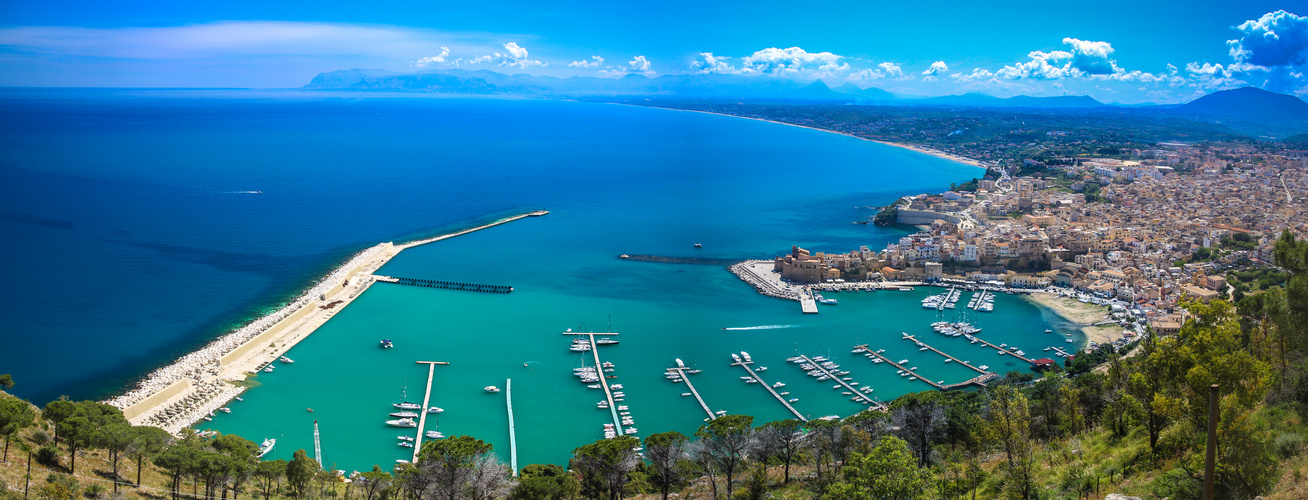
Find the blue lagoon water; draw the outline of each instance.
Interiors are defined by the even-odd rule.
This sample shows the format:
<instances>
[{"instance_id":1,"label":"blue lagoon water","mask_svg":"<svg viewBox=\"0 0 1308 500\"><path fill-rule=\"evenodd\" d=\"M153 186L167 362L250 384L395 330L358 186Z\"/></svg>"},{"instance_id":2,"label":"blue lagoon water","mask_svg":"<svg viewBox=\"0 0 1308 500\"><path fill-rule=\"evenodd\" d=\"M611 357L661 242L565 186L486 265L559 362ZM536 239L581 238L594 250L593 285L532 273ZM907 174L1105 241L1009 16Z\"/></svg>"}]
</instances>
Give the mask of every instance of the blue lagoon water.
<instances>
[{"instance_id":1,"label":"blue lagoon water","mask_svg":"<svg viewBox=\"0 0 1308 500\"><path fill-rule=\"evenodd\" d=\"M312 420L321 424L326 462L358 469L406 457L382 419L406 386L410 399L420 398L427 372L415 359L450 361L436 370L433 394L442 433L477 435L507 457L507 424L503 396L484 394L481 387L513 381L520 464L565 461L572 448L598 439L607 414L594 408L603 395L576 382L569 369L582 363L559 332L570 327L620 331L621 345L601 348L601 356L614 362L641 436L668 430L694 431L705 415L661 374L676 356L705 371L693 379L711 406L766 421L790 416L762 387L740 383L744 371L727 365L730 352L746 350L770 369L763 378L785 382L800 411L813 416L854 413L861 407L783 360L797 352L832 355L883 400L926 387L848 353L853 343L877 343L893 357L909 358L934 378L954 383L972 375L899 339L901 330L920 334L978 364L1022 369L1013 359L929 333L935 315L916 306L927 291L835 294L842 304L805 317L795 303L762 297L721 267L634 262L617 259L619 253L765 259L797 245L820 252L882 247L906 231L851 224L899 196L930 191L977 176L976 168L836 134L735 118L630 106L554 101L278 91L0 91L0 214L7 282L0 290L0 372L14 373L17 393L41 404L62 394L77 398L107 397L162 364L295 295L316 277L367 245L441 233L530 208L552 213L407 251L380 270L387 275L513 285L514 294L493 295L377 284L289 354L297 362L256 378L257 386L211 427L251 438L279 437L278 458L312 445ZM1021 299L1000 296L995 312L977 319L990 338L1034 352L1051 343L1040 333L1054 321ZM392 338L397 349L375 349L378 338Z\"/></svg>"}]
</instances>

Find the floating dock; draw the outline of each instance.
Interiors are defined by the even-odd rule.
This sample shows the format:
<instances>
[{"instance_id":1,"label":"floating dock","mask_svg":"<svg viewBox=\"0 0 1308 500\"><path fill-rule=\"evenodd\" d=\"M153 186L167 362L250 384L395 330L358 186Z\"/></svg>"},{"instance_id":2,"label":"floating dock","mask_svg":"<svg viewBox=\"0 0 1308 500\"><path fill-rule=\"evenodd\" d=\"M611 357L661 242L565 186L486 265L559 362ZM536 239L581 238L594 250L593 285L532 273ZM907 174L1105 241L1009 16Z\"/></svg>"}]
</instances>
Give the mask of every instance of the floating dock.
<instances>
[{"instance_id":1,"label":"floating dock","mask_svg":"<svg viewBox=\"0 0 1308 500\"><path fill-rule=\"evenodd\" d=\"M690 381L687 373L685 373L686 368L680 367L671 367L667 369L668 372L676 372L683 382L685 382L690 392L698 402L702 409L707 413L709 421L717 418L716 414L713 412L703 399Z\"/></svg>"},{"instance_id":2,"label":"floating dock","mask_svg":"<svg viewBox=\"0 0 1308 500\"><path fill-rule=\"evenodd\" d=\"M874 356L912 376L914 376L939 390L943 391L963 388L971 386L984 387L986 382L998 377L997 374L986 372L965 381L953 384L941 384L926 378L904 366L891 360L883 355L870 348L866 343L862 345L854 346L856 349L861 348Z\"/></svg>"},{"instance_id":3,"label":"floating dock","mask_svg":"<svg viewBox=\"0 0 1308 500\"><path fill-rule=\"evenodd\" d=\"M995 345L975 335L972 336L981 343L997 350L1006 353L1003 355L1009 355L1017 358L1029 364L1033 362L1033 360L1017 354L1009 350Z\"/></svg>"},{"instance_id":4,"label":"floating dock","mask_svg":"<svg viewBox=\"0 0 1308 500\"><path fill-rule=\"evenodd\" d=\"M740 366L746 370L753 378L771 394L788 410L793 414L802 422L808 423L808 419L796 410L785 398L780 395L769 385L756 374L748 365L754 363L751 361L745 361L733 361L731 365L736 366Z\"/></svg>"},{"instance_id":5,"label":"floating dock","mask_svg":"<svg viewBox=\"0 0 1308 500\"><path fill-rule=\"evenodd\" d=\"M598 345L595 338L596 333L592 332L563 332L563 335L587 335L589 339L597 373L599 379L606 397L614 425L617 436L621 436L625 435L621 425L621 420L609 385L603 369L602 363L598 355ZM600 333L606 336L615 336L619 333L610 332Z\"/></svg>"},{"instance_id":6,"label":"floating dock","mask_svg":"<svg viewBox=\"0 0 1308 500\"><path fill-rule=\"evenodd\" d=\"M820 362L815 361L805 355L800 354L799 357L819 370L835 381L849 390L858 399L878 410L887 410L888 406L883 403L874 400L842 379L835 373L822 366Z\"/></svg>"},{"instance_id":7,"label":"floating dock","mask_svg":"<svg viewBox=\"0 0 1308 500\"><path fill-rule=\"evenodd\" d=\"M417 435L415 439L411 463L416 463L421 447L424 436L425 421L428 414L429 402L435 365L448 365L448 362L417 361L416 364L427 364L429 368L427 383L417 429Z\"/></svg>"},{"instance_id":8,"label":"floating dock","mask_svg":"<svg viewBox=\"0 0 1308 500\"><path fill-rule=\"evenodd\" d=\"M504 285L494 285L454 282L379 275L373 275L376 280L395 284L413 286L454 290L479 292L488 293L511 293L514 289L513 287Z\"/></svg>"},{"instance_id":9,"label":"floating dock","mask_svg":"<svg viewBox=\"0 0 1308 500\"><path fill-rule=\"evenodd\" d=\"M518 472L516 446L516 437L513 412L511 392L511 379L506 379L506 402L510 443L510 452L511 470L514 477L518 477Z\"/></svg>"},{"instance_id":10,"label":"floating dock","mask_svg":"<svg viewBox=\"0 0 1308 500\"><path fill-rule=\"evenodd\" d=\"M921 346L925 347L929 350L937 353L960 364L961 365L983 374L990 373L977 367L971 365L967 362L952 356L929 345L919 340L914 335L907 335L902 338L904 339L913 341Z\"/></svg>"}]
</instances>

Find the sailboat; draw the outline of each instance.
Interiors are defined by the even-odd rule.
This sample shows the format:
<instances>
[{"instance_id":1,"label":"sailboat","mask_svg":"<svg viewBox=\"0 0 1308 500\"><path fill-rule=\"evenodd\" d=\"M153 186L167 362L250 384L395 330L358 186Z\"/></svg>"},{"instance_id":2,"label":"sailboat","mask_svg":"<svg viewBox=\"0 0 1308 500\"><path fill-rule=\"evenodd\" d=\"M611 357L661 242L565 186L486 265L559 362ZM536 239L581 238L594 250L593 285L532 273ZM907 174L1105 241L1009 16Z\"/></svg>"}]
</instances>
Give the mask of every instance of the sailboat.
<instances>
[{"instance_id":1,"label":"sailboat","mask_svg":"<svg viewBox=\"0 0 1308 500\"><path fill-rule=\"evenodd\" d=\"M407 394L407 381L402 391L401 402L393 404L394 407L401 410L420 410L422 406L416 403L410 402L406 400Z\"/></svg>"}]
</instances>

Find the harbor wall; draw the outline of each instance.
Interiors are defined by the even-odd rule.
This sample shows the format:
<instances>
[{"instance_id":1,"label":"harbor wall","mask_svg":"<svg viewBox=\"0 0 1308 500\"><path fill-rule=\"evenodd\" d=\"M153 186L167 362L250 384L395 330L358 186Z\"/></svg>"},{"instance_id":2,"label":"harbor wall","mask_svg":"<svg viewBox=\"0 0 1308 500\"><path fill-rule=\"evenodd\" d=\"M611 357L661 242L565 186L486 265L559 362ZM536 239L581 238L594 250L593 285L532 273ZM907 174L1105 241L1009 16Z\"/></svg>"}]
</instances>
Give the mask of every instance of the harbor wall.
<instances>
[{"instance_id":1,"label":"harbor wall","mask_svg":"<svg viewBox=\"0 0 1308 500\"><path fill-rule=\"evenodd\" d=\"M963 221L960 217L945 213L923 210L915 210L899 209L896 222L899 224L910 225L920 225L929 224L935 220L945 220L953 224L958 225Z\"/></svg>"},{"instance_id":2,"label":"harbor wall","mask_svg":"<svg viewBox=\"0 0 1308 500\"><path fill-rule=\"evenodd\" d=\"M125 419L130 420L145 412L155 408L174 396L190 388L191 384L189 379L183 378L174 382L158 392L127 408L123 409L123 414Z\"/></svg>"},{"instance_id":3,"label":"harbor wall","mask_svg":"<svg viewBox=\"0 0 1308 500\"><path fill-rule=\"evenodd\" d=\"M270 341L292 324L318 307L319 303L317 300L311 300L298 310L277 323L264 332L225 355L220 360L220 366L227 366L236 361L255 348Z\"/></svg>"}]
</instances>

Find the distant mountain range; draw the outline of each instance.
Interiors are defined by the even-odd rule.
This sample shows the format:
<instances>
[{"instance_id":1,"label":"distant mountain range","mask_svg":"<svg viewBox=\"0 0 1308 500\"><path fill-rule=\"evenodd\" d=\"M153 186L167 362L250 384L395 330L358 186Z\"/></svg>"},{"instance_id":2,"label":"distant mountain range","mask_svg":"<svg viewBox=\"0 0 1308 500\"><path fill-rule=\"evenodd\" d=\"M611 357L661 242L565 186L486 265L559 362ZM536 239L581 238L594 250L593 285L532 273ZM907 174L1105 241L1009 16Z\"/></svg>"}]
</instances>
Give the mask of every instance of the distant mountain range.
<instances>
[{"instance_id":1,"label":"distant mountain range","mask_svg":"<svg viewBox=\"0 0 1308 500\"><path fill-rule=\"evenodd\" d=\"M562 78L521 74L511 75L488 70L436 70L413 73L401 73L372 69L349 69L318 74L304 89L311 90L400 91L462 94L487 94L604 99L640 97L668 99L706 99L809 103L841 103L867 105L991 108L1022 108L1048 110L1129 110L1136 113L1222 124L1247 135L1271 138L1284 138L1308 132L1308 103L1294 96L1274 93L1250 87L1216 92L1183 105L1146 105L1127 107L1104 104L1088 96L1016 97L1002 98L975 93L927 98L899 97L876 87L862 88L849 83L833 89L820 80L808 83L787 79L715 74L667 75L654 78L633 74L618 78L578 77Z\"/></svg>"}]
</instances>

